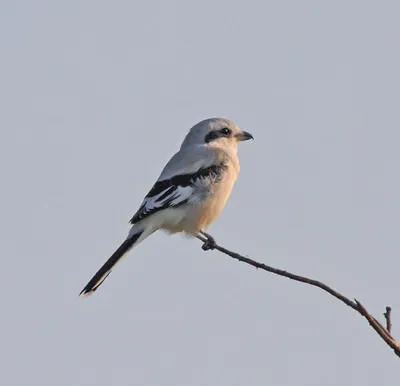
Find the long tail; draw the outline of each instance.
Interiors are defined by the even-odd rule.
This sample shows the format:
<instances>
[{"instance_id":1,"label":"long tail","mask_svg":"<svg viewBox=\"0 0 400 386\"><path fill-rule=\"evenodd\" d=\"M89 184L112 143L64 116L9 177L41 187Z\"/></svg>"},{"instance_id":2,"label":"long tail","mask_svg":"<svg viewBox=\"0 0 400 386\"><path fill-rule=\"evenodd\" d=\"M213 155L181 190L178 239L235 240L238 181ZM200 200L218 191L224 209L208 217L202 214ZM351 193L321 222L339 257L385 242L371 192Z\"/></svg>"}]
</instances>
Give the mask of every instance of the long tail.
<instances>
[{"instance_id":1,"label":"long tail","mask_svg":"<svg viewBox=\"0 0 400 386\"><path fill-rule=\"evenodd\" d=\"M97 272L80 293L79 296L88 296L94 293L100 285L101 285L111 272L112 269L123 257L135 244L137 244L146 238L148 234L142 227L137 230L133 227L128 237L112 255L106 262Z\"/></svg>"}]
</instances>

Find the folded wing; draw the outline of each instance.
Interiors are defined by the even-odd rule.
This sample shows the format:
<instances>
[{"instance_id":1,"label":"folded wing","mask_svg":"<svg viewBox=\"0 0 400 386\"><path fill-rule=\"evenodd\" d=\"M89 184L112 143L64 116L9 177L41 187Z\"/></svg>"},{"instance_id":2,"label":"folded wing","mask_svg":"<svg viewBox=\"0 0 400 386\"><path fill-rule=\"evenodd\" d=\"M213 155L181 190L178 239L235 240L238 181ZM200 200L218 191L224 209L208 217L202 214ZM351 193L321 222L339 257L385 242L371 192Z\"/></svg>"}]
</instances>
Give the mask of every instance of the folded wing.
<instances>
[{"instance_id":1,"label":"folded wing","mask_svg":"<svg viewBox=\"0 0 400 386\"><path fill-rule=\"evenodd\" d=\"M196 189L196 183L203 179L212 178L218 180L221 176L225 168L224 164L213 165L190 174L181 174L165 180L157 181L144 199L139 209L135 214L130 221L132 225L146 218L152 214L161 210L169 208L176 208L188 203L195 193Z\"/></svg>"}]
</instances>

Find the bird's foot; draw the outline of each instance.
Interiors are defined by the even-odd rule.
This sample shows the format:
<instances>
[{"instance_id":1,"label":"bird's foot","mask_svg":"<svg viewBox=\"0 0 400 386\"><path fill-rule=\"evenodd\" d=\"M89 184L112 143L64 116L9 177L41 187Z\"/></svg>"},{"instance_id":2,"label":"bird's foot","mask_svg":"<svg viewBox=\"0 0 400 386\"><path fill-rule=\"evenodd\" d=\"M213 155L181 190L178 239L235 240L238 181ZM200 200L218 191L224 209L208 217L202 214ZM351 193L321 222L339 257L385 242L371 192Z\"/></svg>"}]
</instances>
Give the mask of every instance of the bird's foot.
<instances>
[{"instance_id":1,"label":"bird's foot","mask_svg":"<svg viewBox=\"0 0 400 386\"><path fill-rule=\"evenodd\" d=\"M202 232L200 233L206 237L206 239L203 244L202 247L203 250L206 251L215 249L217 245L215 239L210 235L204 232Z\"/></svg>"}]
</instances>

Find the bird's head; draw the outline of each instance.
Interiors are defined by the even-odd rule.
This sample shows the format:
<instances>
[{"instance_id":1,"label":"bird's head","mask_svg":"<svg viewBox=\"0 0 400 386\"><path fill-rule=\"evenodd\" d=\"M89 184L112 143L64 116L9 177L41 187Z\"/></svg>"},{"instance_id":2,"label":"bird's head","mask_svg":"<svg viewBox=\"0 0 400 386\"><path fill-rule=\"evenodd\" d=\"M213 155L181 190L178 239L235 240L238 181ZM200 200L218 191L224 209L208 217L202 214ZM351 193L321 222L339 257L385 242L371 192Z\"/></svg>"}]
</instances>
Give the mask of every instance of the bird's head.
<instances>
[{"instance_id":1,"label":"bird's head","mask_svg":"<svg viewBox=\"0 0 400 386\"><path fill-rule=\"evenodd\" d=\"M219 118L210 118L200 122L191 128L184 141L181 148L188 145L201 145L231 149L236 151L238 143L246 140L253 139L253 136L249 133L241 129L235 124L227 119Z\"/></svg>"}]
</instances>

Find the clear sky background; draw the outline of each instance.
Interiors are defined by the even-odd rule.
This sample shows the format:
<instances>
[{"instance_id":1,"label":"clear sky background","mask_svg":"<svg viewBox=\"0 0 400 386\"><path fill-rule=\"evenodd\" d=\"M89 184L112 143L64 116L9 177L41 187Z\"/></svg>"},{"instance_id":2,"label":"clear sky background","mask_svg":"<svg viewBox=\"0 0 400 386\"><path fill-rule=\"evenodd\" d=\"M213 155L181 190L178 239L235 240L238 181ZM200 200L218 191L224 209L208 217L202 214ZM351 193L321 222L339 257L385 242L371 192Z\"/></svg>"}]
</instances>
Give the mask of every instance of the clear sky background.
<instances>
[{"instance_id":1,"label":"clear sky background","mask_svg":"<svg viewBox=\"0 0 400 386\"><path fill-rule=\"evenodd\" d=\"M0 81L1 264L1 383L5 385L60 386L150 385L219 386L266 385L283 386L392 385L398 378L400 361L359 315L322 291L259 271L216 252L202 252L200 241L157 234L145 241L124 260L91 299L77 299L80 290L126 236L130 218L191 125L207 117L222 116L232 120L256 138L240 146L241 174L222 217L209 229L220 244L265 263L322 280L351 297L359 299L380 319L386 305L393 306L393 334L400 338L399 230L400 94L399 1L209 1L2 1L0 7L1 64Z\"/></svg>"}]
</instances>

